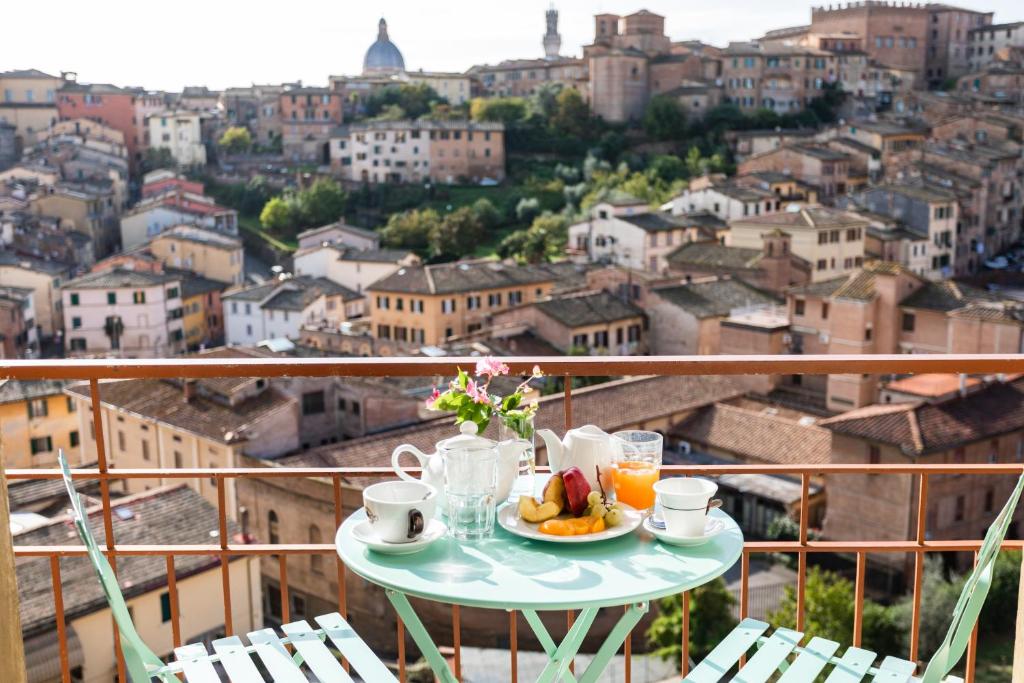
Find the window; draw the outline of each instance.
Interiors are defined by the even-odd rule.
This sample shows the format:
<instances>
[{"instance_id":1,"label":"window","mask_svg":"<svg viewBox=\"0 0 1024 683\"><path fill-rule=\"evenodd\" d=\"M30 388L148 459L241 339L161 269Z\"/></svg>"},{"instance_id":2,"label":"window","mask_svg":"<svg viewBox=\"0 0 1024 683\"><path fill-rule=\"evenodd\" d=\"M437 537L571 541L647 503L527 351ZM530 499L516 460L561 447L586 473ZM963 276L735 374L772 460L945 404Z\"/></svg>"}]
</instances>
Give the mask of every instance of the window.
<instances>
[{"instance_id":1,"label":"window","mask_svg":"<svg viewBox=\"0 0 1024 683\"><path fill-rule=\"evenodd\" d=\"M916 319L914 314L908 313L904 313L902 316L902 331L907 332L914 332L915 328Z\"/></svg>"},{"instance_id":2,"label":"window","mask_svg":"<svg viewBox=\"0 0 1024 683\"><path fill-rule=\"evenodd\" d=\"M502 302L502 297L501 293L493 293L488 295L488 303L490 307L501 306Z\"/></svg>"},{"instance_id":3,"label":"window","mask_svg":"<svg viewBox=\"0 0 1024 683\"><path fill-rule=\"evenodd\" d=\"M588 344L588 338L586 334L582 334L578 335L574 335L572 345L576 348L586 348Z\"/></svg>"},{"instance_id":4,"label":"window","mask_svg":"<svg viewBox=\"0 0 1024 683\"><path fill-rule=\"evenodd\" d=\"M355 415L359 415L361 411L361 405L358 401L353 401L351 405L352 405L352 413Z\"/></svg>"},{"instance_id":5,"label":"window","mask_svg":"<svg viewBox=\"0 0 1024 683\"><path fill-rule=\"evenodd\" d=\"M802 317L805 313L805 301L801 299L797 299L794 303L794 314Z\"/></svg>"},{"instance_id":6,"label":"window","mask_svg":"<svg viewBox=\"0 0 1024 683\"><path fill-rule=\"evenodd\" d=\"M323 557L320 555L310 555L310 572L316 574L323 574ZM318 544L322 543L322 537L319 528L315 525L311 525L309 528L309 544Z\"/></svg>"},{"instance_id":7,"label":"window","mask_svg":"<svg viewBox=\"0 0 1024 683\"><path fill-rule=\"evenodd\" d=\"M127 450L126 447L126 439L124 431L118 431L118 446L119 450L123 452Z\"/></svg>"},{"instance_id":8,"label":"window","mask_svg":"<svg viewBox=\"0 0 1024 683\"><path fill-rule=\"evenodd\" d=\"M79 294L73 292L70 296L70 305L74 306L78 306L80 303L80 299Z\"/></svg>"},{"instance_id":9,"label":"window","mask_svg":"<svg viewBox=\"0 0 1024 683\"><path fill-rule=\"evenodd\" d=\"M963 521L965 514L965 506L966 508L965 496L961 495L956 498L955 506L954 521Z\"/></svg>"},{"instance_id":10,"label":"window","mask_svg":"<svg viewBox=\"0 0 1024 683\"><path fill-rule=\"evenodd\" d=\"M49 435L44 437L31 438L30 445L31 454L35 455L39 453L50 452L52 451L52 439Z\"/></svg>"},{"instance_id":11,"label":"window","mask_svg":"<svg viewBox=\"0 0 1024 683\"><path fill-rule=\"evenodd\" d=\"M817 266L816 266L819 271L827 269L827 260L825 259L819 259L817 262Z\"/></svg>"},{"instance_id":12,"label":"window","mask_svg":"<svg viewBox=\"0 0 1024 683\"><path fill-rule=\"evenodd\" d=\"M133 303L138 304L144 304L146 301L145 295L145 291L140 291L133 292Z\"/></svg>"},{"instance_id":13,"label":"window","mask_svg":"<svg viewBox=\"0 0 1024 683\"><path fill-rule=\"evenodd\" d=\"M169 592L165 592L160 595L161 615L162 623L166 623L172 619L171 611L171 605Z\"/></svg>"},{"instance_id":14,"label":"window","mask_svg":"<svg viewBox=\"0 0 1024 683\"><path fill-rule=\"evenodd\" d=\"M467 310L475 310L480 308L481 304L481 297L477 295L472 296L468 296L466 302L467 306Z\"/></svg>"},{"instance_id":15,"label":"window","mask_svg":"<svg viewBox=\"0 0 1024 683\"><path fill-rule=\"evenodd\" d=\"M72 317L72 329L80 329L82 325L82 321L81 317Z\"/></svg>"},{"instance_id":16,"label":"window","mask_svg":"<svg viewBox=\"0 0 1024 683\"><path fill-rule=\"evenodd\" d=\"M71 431L69 434L69 443L70 447L74 448L79 446L80 440L78 431Z\"/></svg>"},{"instance_id":17,"label":"window","mask_svg":"<svg viewBox=\"0 0 1024 683\"><path fill-rule=\"evenodd\" d=\"M36 399L28 401L28 415L30 419L45 417L48 415L48 405L46 399Z\"/></svg>"},{"instance_id":18,"label":"window","mask_svg":"<svg viewBox=\"0 0 1024 683\"><path fill-rule=\"evenodd\" d=\"M954 450L953 457L953 462L958 463L965 463L965 447L959 447Z\"/></svg>"},{"instance_id":19,"label":"window","mask_svg":"<svg viewBox=\"0 0 1024 683\"><path fill-rule=\"evenodd\" d=\"M404 299L400 298L396 298L396 303L395 310L398 311L403 311L404 309Z\"/></svg>"},{"instance_id":20,"label":"window","mask_svg":"<svg viewBox=\"0 0 1024 683\"><path fill-rule=\"evenodd\" d=\"M990 488L985 492L984 503L984 511L991 513L994 509L994 489Z\"/></svg>"},{"instance_id":21,"label":"window","mask_svg":"<svg viewBox=\"0 0 1024 683\"><path fill-rule=\"evenodd\" d=\"M454 313L456 310L456 299L446 299L442 301L442 313L446 314L450 313Z\"/></svg>"},{"instance_id":22,"label":"window","mask_svg":"<svg viewBox=\"0 0 1024 683\"><path fill-rule=\"evenodd\" d=\"M278 517L275 511L271 510L268 513L268 535L269 543L274 544L279 543Z\"/></svg>"},{"instance_id":23,"label":"window","mask_svg":"<svg viewBox=\"0 0 1024 683\"><path fill-rule=\"evenodd\" d=\"M868 463L873 465L881 462L880 446L871 443L868 447Z\"/></svg>"},{"instance_id":24,"label":"window","mask_svg":"<svg viewBox=\"0 0 1024 683\"><path fill-rule=\"evenodd\" d=\"M829 302L822 302L821 307L821 319L828 319L829 309Z\"/></svg>"},{"instance_id":25,"label":"window","mask_svg":"<svg viewBox=\"0 0 1024 683\"><path fill-rule=\"evenodd\" d=\"M144 460L149 461L150 459L150 451L149 442L145 440L141 442L142 449L141 447L142 456Z\"/></svg>"},{"instance_id":26,"label":"window","mask_svg":"<svg viewBox=\"0 0 1024 683\"><path fill-rule=\"evenodd\" d=\"M107 292L107 303L111 305L115 305L117 303L116 292Z\"/></svg>"},{"instance_id":27,"label":"window","mask_svg":"<svg viewBox=\"0 0 1024 683\"><path fill-rule=\"evenodd\" d=\"M337 403L337 407L338 411L345 412L347 409L347 400L343 397L339 397Z\"/></svg>"},{"instance_id":28,"label":"window","mask_svg":"<svg viewBox=\"0 0 1024 683\"><path fill-rule=\"evenodd\" d=\"M170 299L179 298L179 289L176 287L172 287L167 290L167 298ZM143 300L144 303L144 297Z\"/></svg>"},{"instance_id":29,"label":"window","mask_svg":"<svg viewBox=\"0 0 1024 683\"><path fill-rule=\"evenodd\" d=\"M609 335L607 330L603 330L594 333L594 346L597 348L609 348Z\"/></svg>"},{"instance_id":30,"label":"window","mask_svg":"<svg viewBox=\"0 0 1024 683\"><path fill-rule=\"evenodd\" d=\"M872 329L870 328L866 328L865 331L864 337L865 341L871 341L872 339Z\"/></svg>"},{"instance_id":31,"label":"window","mask_svg":"<svg viewBox=\"0 0 1024 683\"><path fill-rule=\"evenodd\" d=\"M302 405L303 415L321 414L325 412L325 406L324 391L320 391L304 393L302 397Z\"/></svg>"}]
</instances>

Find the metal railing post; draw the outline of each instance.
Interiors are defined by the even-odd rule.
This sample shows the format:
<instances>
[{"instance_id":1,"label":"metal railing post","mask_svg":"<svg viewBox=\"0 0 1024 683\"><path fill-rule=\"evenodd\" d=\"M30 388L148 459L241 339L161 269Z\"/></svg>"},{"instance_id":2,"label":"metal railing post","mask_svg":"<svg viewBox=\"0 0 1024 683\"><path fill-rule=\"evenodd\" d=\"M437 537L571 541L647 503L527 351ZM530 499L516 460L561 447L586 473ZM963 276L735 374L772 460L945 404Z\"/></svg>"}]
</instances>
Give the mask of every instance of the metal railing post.
<instances>
[{"instance_id":1,"label":"metal railing post","mask_svg":"<svg viewBox=\"0 0 1024 683\"><path fill-rule=\"evenodd\" d=\"M19 608L19 596L15 572L13 538L11 531L7 483L5 473L3 449L0 449L0 680L13 683L23 683L27 680Z\"/></svg>"},{"instance_id":2,"label":"metal railing post","mask_svg":"<svg viewBox=\"0 0 1024 683\"><path fill-rule=\"evenodd\" d=\"M1024 561L1022 561L1020 579L1015 635L1013 664L1012 671L1012 683L1024 683Z\"/></svg>"}]
</instances>

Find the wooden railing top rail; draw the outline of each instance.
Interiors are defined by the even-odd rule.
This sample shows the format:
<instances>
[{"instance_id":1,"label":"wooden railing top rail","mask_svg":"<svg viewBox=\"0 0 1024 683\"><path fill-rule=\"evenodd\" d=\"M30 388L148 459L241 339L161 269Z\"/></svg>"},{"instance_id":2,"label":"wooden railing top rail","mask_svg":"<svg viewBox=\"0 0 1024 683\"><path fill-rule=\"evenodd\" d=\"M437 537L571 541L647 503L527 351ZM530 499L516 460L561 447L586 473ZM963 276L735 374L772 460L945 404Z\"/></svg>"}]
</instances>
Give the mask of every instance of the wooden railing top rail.
<instances>
[{"instance_id":1,"label":"wooden railing top rail","mask_svg":"<svg viewBox=\"0 0 1024 683\"><path fill-rule=\"evenodd\" d=\"M548 375L712 375L964 373L971 374L1024 373L1024 354L890 354L886 355L783 355L761 356L737 355L681 356L560 356L503 358L514 374L529 374L536 364ZM479 359L474 357L427 358L417 357L371 358L249 358L241 359L195 357L164 359L78 359L0 360L0 378L33 380L42 379L88 380L99 379L308 376L426 376L451 374L458 368L472 368Z\"/></svg>"}]
</instances>

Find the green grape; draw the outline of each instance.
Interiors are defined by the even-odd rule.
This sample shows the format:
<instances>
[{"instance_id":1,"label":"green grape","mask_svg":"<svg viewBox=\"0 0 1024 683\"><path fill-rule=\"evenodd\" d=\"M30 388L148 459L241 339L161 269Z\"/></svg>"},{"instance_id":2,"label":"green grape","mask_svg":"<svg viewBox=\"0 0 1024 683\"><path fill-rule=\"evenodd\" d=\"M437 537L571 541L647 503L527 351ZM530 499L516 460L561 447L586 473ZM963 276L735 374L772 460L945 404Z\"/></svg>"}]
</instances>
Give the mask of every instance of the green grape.
<instances>
[{"instance_id":1,"label":"green grape","mask_svg":"<svg viewBox=\"0 0 1024 683\"><path fill-rule=\"evenodd\" d=\"M606 516L608 510L606 506L601 503L593 508L591 515L598 518L602 518Z\"/></svg>"},{"instance_id":2,"label":"green grape","mask_svg":"<svg viewBox=\"0 0 1024 683\"><path fill-rule=\"evenodd\" d=\"M623 514L621 509L617 508L613 508L607 512L604 518L607 526L613 527L619 525L623 520Z\"/></svg>"},{"instance_id":3,"label":"green grape","mask_svg":"<svg viewBox=\"0 0 1024 683\"><path fill-rule=\"evenodd\" d=\"M587 497L587 501L589 505L594 507L598 506L602 502L602 498L600 492L596 491L591 491Z\"/></svg>"}]
</instances>

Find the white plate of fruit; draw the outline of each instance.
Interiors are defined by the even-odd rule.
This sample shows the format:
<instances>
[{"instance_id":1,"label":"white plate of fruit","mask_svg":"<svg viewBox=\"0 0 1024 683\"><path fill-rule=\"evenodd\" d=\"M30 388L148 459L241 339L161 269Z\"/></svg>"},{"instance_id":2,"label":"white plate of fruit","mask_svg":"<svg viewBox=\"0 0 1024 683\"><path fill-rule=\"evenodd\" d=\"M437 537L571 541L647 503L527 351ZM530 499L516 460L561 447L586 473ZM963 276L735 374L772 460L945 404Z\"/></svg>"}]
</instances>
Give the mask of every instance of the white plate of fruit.
<instances>
[{"instance_id":1,"label":"white plate of fruit","mask_svg":"<svg viewBox=\"0 0 1024 683\"><path fill-rule=\"evenodd\" d=\"M542 500L538 501L531 496L521 496L517 505L505 505L498 513L497 520L501 527L513 534L530 539L560 543L589 543L618 537L633 532L643 522L643 514L626 504L610 501L602 489L593 490L578 467L572 467L552 475L544 488Z\"/></svg>"}]
</instances>

